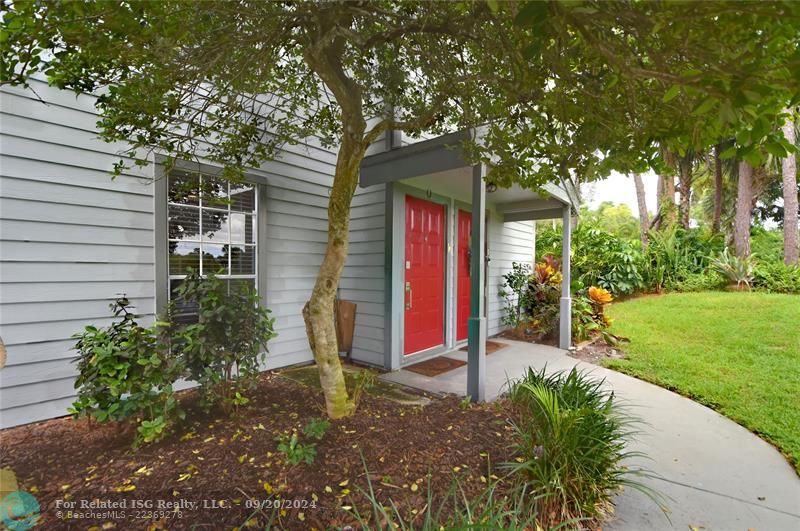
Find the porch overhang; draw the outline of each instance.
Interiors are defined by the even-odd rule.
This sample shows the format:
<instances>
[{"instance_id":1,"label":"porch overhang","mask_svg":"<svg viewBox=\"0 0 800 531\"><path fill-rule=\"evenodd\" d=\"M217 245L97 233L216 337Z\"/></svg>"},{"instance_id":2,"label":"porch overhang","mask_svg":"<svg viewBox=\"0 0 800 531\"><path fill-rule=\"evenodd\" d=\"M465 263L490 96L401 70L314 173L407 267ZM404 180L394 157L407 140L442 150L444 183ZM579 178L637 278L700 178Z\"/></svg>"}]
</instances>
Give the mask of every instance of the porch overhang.
<instances>
[{"instance_id":1,"label":"porch overhang","mask_svg":"<svg viewBox=\"0 0 800 531\"><path fill-rule=\"evenodd\" d=\"M468 322L467 393L474 401L483 401L485 397L485 364L487 327L486 304L482 295L486 270L486 210L490 205L508 222L562 218L564 238L562 294L560 308L560 347L567 350L571 343L570 246L571 219L573 211L577 209L576 195L566 183L546 185L536 192L515 184L508 188L487 189L485 179L489 168L484 164L472 165L465 159L461 145L474 131L461 131L364 157L360 170L360 186L364 188L379 185L387 185L387 204L391 204L392 184L402 181L404 185L427 191L430 198L433 193L441 194L471 205L472 233L470 238L472 253L470 262L471 306ZM397 315L390 309L386 317L387 338L392 336L392 323L403 322L403 311L398 302L392 307L392 278L404 274L391 259L387 259L387 291L390 299L389 308L397 308ZM386 225L387 242L392 242L393 234L391 221L393 217L390 213ZM408 281L401 284L408 288Z\"/></svg>"},{"instance_id":2,"label":"porch overhang","mask_svg":"<svg viewBox=\"0 0 800 531\"><path fill-rule=\"evenodd\" d=\"M365 157L361 165L359 182L361 187L366 187L403 181L411 185L425 188L427 183L446 187L464 194L469 194L472 188L471 181L475 170L465 159L461 145L472 133L468 131L460 131ZM562 209L566 206L577 210L576 194L566 182L559 185L550 183L543 186L540 191L529 190L515 184L508 188L500 188L487 194L487 202L503 214L505 221L543 220L562 217ZM469 198L462 198L470 203Z\"/></svg>"}]
</instances>

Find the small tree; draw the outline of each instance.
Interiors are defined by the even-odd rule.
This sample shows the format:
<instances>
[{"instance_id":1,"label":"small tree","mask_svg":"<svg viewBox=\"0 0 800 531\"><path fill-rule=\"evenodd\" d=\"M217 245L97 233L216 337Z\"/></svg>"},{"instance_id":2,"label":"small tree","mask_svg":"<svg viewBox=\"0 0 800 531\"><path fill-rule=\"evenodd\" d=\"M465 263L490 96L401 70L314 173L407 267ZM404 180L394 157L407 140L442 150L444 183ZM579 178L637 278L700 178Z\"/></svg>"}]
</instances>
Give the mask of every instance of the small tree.
<instances>
[{"instance_id":1,"label":"small tree","mask_svg":"<svg viewBox=\"0 0 800 531\"><path fill-rule=\"evenodd\" d=\"M195 271L191 271L176 291L177 299L191 302L197 307L197 322L187 324L173 323L173 348L181 357L191 380L198 382L207 405L219 402L227 409L246 403L247 399L240 394L245 387L251 387L259 373L260 361L264 358L268 341L276 336L273 329L274 321L267 309L260 306L257 293L244 283L228 283L212 274L202 277Z\"/></svg>"},{"instance_id":2,"label":"small tree","mask_svg":"<svg viewBox=\"0 0 800 531\"><path fill-rule=\"evenodd\" d=\"M319 368L328 414L335 419L353 412L339 361L333 315L334 299L348 251L350 205L367 148L390 129L415 134L485 126L480 143L471 138L464 147L470 162L492 162L491 181L506 186L516 181L529 188L575 177L588 180L604 175L634 148L652 154L652 139L691 135L696 126L646 111L683 91L703 127L712 127L742 108L760 117L761 107L746 95L765 86L774 91L796 91L798 73L784 66L797 37L796 5L787 2L778 9L750 3L709 2L689 4L634 2L363 1L297 2L231 1L140 1L34 2L5 0L1 79L22 84L40 68L57 87L98 93L101 135L107 140L130 142L129 163L146 164L149 150L170 155L170 160L202 158L221 164L228 179L240 178L243 170L276 156L281 145L314 135L339 148L328 208L328 243L311 296L303 311L309 343Z\"/></svg>"}]
</instances>

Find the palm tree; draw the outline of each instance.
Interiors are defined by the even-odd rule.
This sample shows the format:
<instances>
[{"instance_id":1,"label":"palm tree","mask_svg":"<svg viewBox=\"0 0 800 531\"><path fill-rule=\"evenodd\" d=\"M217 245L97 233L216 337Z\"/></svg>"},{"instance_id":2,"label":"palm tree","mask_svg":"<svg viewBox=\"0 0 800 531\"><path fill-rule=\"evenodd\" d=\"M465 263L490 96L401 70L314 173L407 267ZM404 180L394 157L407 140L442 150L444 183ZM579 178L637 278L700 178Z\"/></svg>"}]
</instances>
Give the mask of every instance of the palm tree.
<instances>
[{"instance_id":1,"label":"palm tree","mask_svg":"<svg viewBox=\"0 0 800 531\"><path fill-rule=\"evenodd\" d=\"M641 175L638 173L634 173L633 177L635 185L638 205L640 232L640 239L643 247L646 247L648 243L648 231L650 224L649 216L647 211L645 190Z\"/></svg>"},{"instance_id":2,"label":"palm tree","mask_svg":"<svg viewBox=\"0 0 800 531\"><path fill-rule=\"evenodd\" d=\"M721 148L721 144L717 143L713 150L714 191L714 208L712 222L712 233L719 234L721 227L721 223L723 196L723 179L722 162L720 156Z\"/></svg>"},{"instance_id":3,"label":"palm tree","mask_svg":"<svg viewBox=\"0 0 800 531\"><path fill-rule=\"evenodd\" d=\"M738 180L736 206L736 211L734 221L734 247L736 255L741 258L749 257L751 251L750 246L750 229L752 217L753 181L753 167L747 161L740 161L738 167Z\"/></svg>"},{"instance_id":4,"label":"palm tree","mask_svg":"<svg viewBox=\"0 0 800 531\"><path fill-rule=\"evenodd\" d=\"M691 198L691 194L695 159L699 154L692 150L687 150L684 154L678 157L677 162L679 172L678 187L678 191L680 195L679 214L679 220L684 229L689 229Z\"/></svg>"},{"instance_id":5,"label":"palm tree","mask_svg":"<svg viewBox=\"0 0 800 531\"><path fill-rule=\"evenodd\" d=\"M784 244L784 262L788 265L795 264L800 261L798 254L798 194L796 156L795 152L791 152L782 159L782 174L784 209L783 216ZM782 131L788 142L796 146L797 140L795 124L791 118L791 110L787 109L790 115L783 124Z\"/></svg>"}]
</instances>

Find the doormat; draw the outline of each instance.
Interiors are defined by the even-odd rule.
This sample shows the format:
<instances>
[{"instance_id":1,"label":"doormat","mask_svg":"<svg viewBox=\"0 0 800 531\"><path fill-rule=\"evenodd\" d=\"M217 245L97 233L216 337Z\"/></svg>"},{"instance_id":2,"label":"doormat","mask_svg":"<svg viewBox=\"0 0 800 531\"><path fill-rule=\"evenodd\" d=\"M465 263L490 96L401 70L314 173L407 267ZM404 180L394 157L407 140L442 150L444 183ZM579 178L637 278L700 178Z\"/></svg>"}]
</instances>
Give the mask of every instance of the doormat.
<instances>
[{"instance_id":1,"label":"doormat","mask_svg":"<svg viewBox=\"0 0 800 531\"><path fill-rule=\"evenodd\" d=\"M459 360L442 356L439 356L404 368L405 369L415 373L430 377L434 377L467 364L466 362Z\"/></svg>"},{"instance_id":2,"label":"doormat","mask_svg":"<svg viewBox=\"0 0 800 531\"><path fill-rule=\"evenodd\" d=\"M509 345L489 340L486 340L486 354L491 354L499 350L507 347ZM460 349L461 351L468 352L468 345Z\"/></svg>"}]
</instances>

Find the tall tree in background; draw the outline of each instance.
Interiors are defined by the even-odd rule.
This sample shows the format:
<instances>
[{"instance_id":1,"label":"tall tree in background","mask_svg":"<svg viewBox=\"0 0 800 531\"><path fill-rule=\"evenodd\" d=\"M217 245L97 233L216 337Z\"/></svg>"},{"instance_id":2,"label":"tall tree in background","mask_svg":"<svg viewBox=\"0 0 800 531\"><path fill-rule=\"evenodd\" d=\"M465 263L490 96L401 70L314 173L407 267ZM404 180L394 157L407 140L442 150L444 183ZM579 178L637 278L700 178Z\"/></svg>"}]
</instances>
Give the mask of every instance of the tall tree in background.
<instances>
[{"instance_id":1,"label":"tall tree in background","mask_svg":"<svg viewBox=\"0 0 800 531\"><path fill-rule=\"evenodd\" d=\"M721 227L721 221L723 205L723 185L724 187L723 176L722 161L720 158L720 145L718 142L714 147L712 152L714 180L714 203L712 219L712 233L719 234Z\"/></svg>"},{"instance_id":2,"label":"tall tree in background","mask_svg":"<svg viewBox=\"0 0 800 531\"><path fill-rule=\"evenodd\" d=\"M693 172L696 153L692 150L687 150L685 153L677 157L678 177L678 191L680 195L679 212L679 222L684 229L689 229L689 224L693 176Z\"/></svg>"},{"instance_id":3,"label":"tall tree in background","mask_svg":"<svg viewBox=\"0 0 800 531\"><path fill-rule=\"evenodd\" d=\"M674 171L678 164L676 156L670 149L662 147L660 153L666 168L660 175L662 185L659 199L660 207L658 214L660 217L660 225L672 226L677 220L677 205L675 199L676 192Z\"/></svg>"},{"instance_id":4,"label":"tall tree in background","mask_svg":"<svg viewBox=\"0 0 800 531\"><path fill-rule=\"evenodd\" d=\"M309 343L318 367L329 417L343 417L355 410L345 385L338 353L333 315L334 298L348 253L350 209L362 161L369 146L389 130L439 133L482 126L480 142L470 139L464 147L470 163L491 163L490 180L504 187L516 182L532 190L550 182L597 179L630 162L620 155L645 142L637 139L706 138L710 132L747 119L775 123L775 110L761 102L771 94L788 102L800 87L800 58L796 57L799 5L785 3L765 8L757 3L721 2L683 3L574 1L563 2L291 1L138 1L30 2L2 0L3 24L0 71L1 81L25 85L29 76L41 70L59 88L98 94L101 138L129 144L117 172L132 164L148 164L154 151L167 156L167 170L175 160L205 160L223 167L222 176L241 180L244 170L280 156L282 146L315 136L338 149L329 202L327 245L310 297L303 311ZM692 108L692 119L641 112L620 121L639 100L651 105L677 100ZM742 143L742 150L760 142L763 134L751 133ZM674 181L664 188L674 204Z\"/></svg>"},{"instance_id":5,"label":"tall tree in background","mask_svg":"<svg viewBox=\"0 0 800 531\"><path fill-rule=\"evenodd\" d=\"M738 180L736 204L736 208L734 222L734 242L735 254L740 257L746 257L750 255L750 230L752 217L753 201L753 168L749 162L745 161L741 161L738 166Z\"/></svg>"},{"instance_id":6,"label":"tall tree in background","mask_svg":"<svg viewBox=\"0 0 800 531\"><path fill-rule=\"evenodd\" d=\"M636 192L639 217L640 231L640 239L643 247L648 246L648 231L650 224L649 216L647 208L645 189L641 174L635 172L633 176Z\"/></svg>"},{"instance_id":7,"label":"tall tree in background","mask_svg":"<svg viewBox=\"0 0 800 531\"><path fill-rule=\"evenodd\" d=\"M796 151L792 149L782 161L782 177L784 208L783 215L784 249L784 260L787 265L796 264L800 261L798 250L798 193ZM787 142L796 147L797 143L795 124L791 117L791 109L786 109L789 116L783 124L782 130Z\"/></svg>"}]
</instances>

